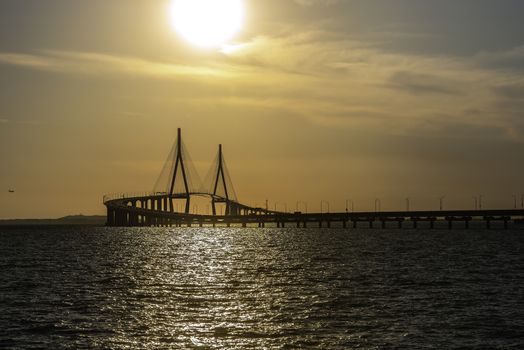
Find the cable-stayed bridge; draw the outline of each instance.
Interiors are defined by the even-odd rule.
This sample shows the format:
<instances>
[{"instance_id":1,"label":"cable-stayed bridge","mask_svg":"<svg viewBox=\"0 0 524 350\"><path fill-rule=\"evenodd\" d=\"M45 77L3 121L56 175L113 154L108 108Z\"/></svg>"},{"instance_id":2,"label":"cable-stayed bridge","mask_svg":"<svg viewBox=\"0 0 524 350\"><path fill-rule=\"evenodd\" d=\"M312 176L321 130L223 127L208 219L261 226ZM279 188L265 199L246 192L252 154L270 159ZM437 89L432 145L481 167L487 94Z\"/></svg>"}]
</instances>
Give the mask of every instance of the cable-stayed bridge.
<instances>
[{"instance_id":1,"label":"cable-stayed bridge","mask_svg":"<svg viewBox=\"0 0 524 350\"><path fill-rule=\"evenodd\" d=\"M265 227L266 224L272 224L278 227L284 227L289 224L294 224L298 227L306 227L310 224L319 227L331 227L333 223L345 228L366 225L372 228L378 225L382 228L390 226L419 228L419 223L425 223L427 227L434 228L436 222L445 221L448 228L453 228L455 222L460 222L462 227L468 228L472 220L483 220L489 229L493 222L500 222L506 229L511 221L521 223L524 216L524 209L493 210L409 211L381 212L306 213L298 212L290 213L273 210L245 205L238 201L224 157L222 145L218 146L218 152L211 168L204 180L200 179L182 140L181 129L178 129L177 139L159 176L152 192L148 193L108 195L104 196L104 204L107 208L107 226L188 226L197 225L201 227L205 225L213 226L220 225L229 227L235 225L244 227L251 226ZM211 202L212 214L202 215L190 212L191 202L195 197L205 197ZM182 201L184 210L179 210L174 201ZM217 205L220 205L226 209L218 215ZM410 225L403 226L403 222L410 222Z\"/></svg>"},{"instance_id":2,"label":"cable-stayed bridge","mask_svg":"<svg viewBox=\"0 0 524 350\"><path fill-rule=\"evenodd\" d=\"M225 160L222 149L222 145L219 145L217 154L210 170L202 182L182 140L181 129L178 129L177 139L170 152L167 160L155 184L153 191L149 193L106 195L103 200L107 208L107 226L157 226L190 224L195 223L209 223L236 222L235 218L251 216L274 215L282 213L262 208L254 208L243 204L238 201ZM211 201L212 215L198 215L190 212L191 202L194 197L206 197ZM184 202L184 211L175 211L175 203L178 199ZM222 214L218 215L217 204L222 204L226 207Z\"/></svg>"}]
</instances>

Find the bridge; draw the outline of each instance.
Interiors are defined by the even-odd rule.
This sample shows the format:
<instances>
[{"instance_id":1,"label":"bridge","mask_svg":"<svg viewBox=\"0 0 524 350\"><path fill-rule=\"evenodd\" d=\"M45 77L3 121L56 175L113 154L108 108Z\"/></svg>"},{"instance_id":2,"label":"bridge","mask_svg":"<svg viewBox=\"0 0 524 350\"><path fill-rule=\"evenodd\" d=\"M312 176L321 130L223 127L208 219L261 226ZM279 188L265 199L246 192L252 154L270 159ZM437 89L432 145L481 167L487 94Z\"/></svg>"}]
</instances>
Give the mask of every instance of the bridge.
<instances>
[{"instance_id":1,"label":"bridge","mask_svg":"<svg viewBox=\"0 0 524 350\"><path fill-rule=\"evenodd\" d=\"M491 228L493 223L499 222L502 228L507 228L510 222L523 223L524 209L492 210L464 210L365 212L319 213L284 212L258 207L253 207L239 202L236 196L223 154L222 145L219 145L216 158L206 179L202 182L192 164L191 159L182 140L181 129L178 129L177 138L153 190L149 193L106 195L103 201L107 209L107 226L128 227L142 226L167 227L215 226L262 227L269 225L283 228L287 226L306 227L331 227L354 228L365 226L370 228L405 227L418 228L422 224L429 228L435 228L435 223L444 222L449 229L456 227L469 228L472 221L482 220L487 228ZM190 212L191 200L196 197L207 198L211 204L212 214L202 215ZM226 206L222 213L218 214L217 205ZM179 210L176 201L181 201L183 210Z\"/></svg>"}]
</instances>

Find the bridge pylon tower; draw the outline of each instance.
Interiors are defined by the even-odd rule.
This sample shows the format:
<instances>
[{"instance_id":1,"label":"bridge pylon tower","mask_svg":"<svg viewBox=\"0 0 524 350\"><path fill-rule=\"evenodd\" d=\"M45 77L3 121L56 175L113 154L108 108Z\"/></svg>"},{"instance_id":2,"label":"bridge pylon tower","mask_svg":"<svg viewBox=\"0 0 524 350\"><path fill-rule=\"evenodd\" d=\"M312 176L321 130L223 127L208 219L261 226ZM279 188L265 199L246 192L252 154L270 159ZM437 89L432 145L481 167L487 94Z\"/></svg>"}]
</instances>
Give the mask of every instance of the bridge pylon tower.
<instances>
[{"instance_id":1,"label":"bridge pylon tower","mask_svg":"<svg viewBox=\"0 0 524 350\"><path fill-rule=\"evenodd\" d=\"M218 164L217 171L214 182L212 197L212 211L214 216L216 216L216 203L225 202L226 206L225 214L226 216L231 215L231 207L230 198L227 186L226 176L224 170L224 160L222 150L222 144L219 144L218 160ZM221 183L224 189L225 200L217 200L218 196L217 197L217 192Z\"/></svg>"},{"instance_id":2,"label":"bridge pylon tower","mask_svg":"<svg viewBox=\"0 0 524 350\"><path fill-rule=\"evenodd\" d=\"M170 211L173 212L174 208L173 202L175 187L175 183L179 167L180 167L182 177L184 186L186 203L185 206L185 214L190 214L190 192L186 170L184 165L184 161L182 155L182 147L181 128L177 128L177 144L176 151L177 151L175 160L174 169L169 189L169 199Z\"/></svg>"}]
</instances>

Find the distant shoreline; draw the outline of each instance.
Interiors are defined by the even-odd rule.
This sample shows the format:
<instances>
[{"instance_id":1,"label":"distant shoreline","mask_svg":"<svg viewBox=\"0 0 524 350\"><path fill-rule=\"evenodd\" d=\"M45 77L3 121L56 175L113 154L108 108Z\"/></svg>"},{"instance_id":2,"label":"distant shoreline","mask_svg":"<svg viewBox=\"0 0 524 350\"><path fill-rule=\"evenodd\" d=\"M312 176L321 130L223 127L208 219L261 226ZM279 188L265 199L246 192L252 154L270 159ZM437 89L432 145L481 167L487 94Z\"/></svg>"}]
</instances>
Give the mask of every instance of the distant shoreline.
<instances>
[{"instance_id":1,"label":"distant shoreline","mask_svg":"<svg viewBox=\"0 0 524 350\"><path fill-rule=\"evenodd\" d=\"M55 219L0 219L0 227L27 226L64 226L71 225L75 226L79 225L100 226L104 226L106 221L106 216L98 215L89 216L79 215L74 215Z\"/></svg>"}]
</instances>

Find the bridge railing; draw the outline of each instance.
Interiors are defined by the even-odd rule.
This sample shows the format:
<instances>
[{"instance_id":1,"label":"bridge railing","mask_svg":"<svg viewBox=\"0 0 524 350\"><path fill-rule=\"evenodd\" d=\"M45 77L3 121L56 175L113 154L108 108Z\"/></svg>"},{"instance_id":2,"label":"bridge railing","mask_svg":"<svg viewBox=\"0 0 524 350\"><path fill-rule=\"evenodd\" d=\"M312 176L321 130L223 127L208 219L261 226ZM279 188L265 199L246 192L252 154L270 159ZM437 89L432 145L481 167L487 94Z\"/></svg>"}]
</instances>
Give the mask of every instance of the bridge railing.
<instances>
[{"instance_id":1,"label":"bridge railing","mask_svg":"<svg viewBox=\"0 0 524 350\"><path fill-rule=\"evenodd\" d=\"M162 196L166 196L169 194L166 192L154 192L152 191L148 192L142 191L144 192L135 192L117 193L107 194L103 196L103 204L116 200L121 200L137 198L156 197ZM277 215L286 214L286 213L264 209L265 208L252 208L239 202L234 200L230 200L230 203L235 204L241 207L255 210L259 210L267 215ZM193 193L189 193L192 195L201 195L214 196L209 193L198 192ZM175 199L178 196L185 196L186 194L184 191L179 193L175 193L172 195Z\"/></svg>"},{"instance_id":2,"label":"bridge railing","mask_svg":"<svg viewBox=\"0 0 524 350\"><path fill-rule=\"evenodd\" d=\"M105 204L110 201L120 199L137 198L146 197L150 197L163 196L167 195L167 192L155 192L152 191L148 192L135 192L117 193L107 194L103 196L103 203ZM173 197L181 196L185 196L187 194L184 192L180 192L178 193L173 193ZM192 193L192 195L200 195L204 194L208 195L207 193L197 192Z\"/></svg>"},{"instance_id":3,"label":"bridge railing","mask_svg":"<svg viewBox=\"0 0 524 350\"><path fill-rule=\"evenodd\" d=\"M124 193L117 193L107 194L103 196L103 202L104 204L108 202L113 200L130 198L145 197L150 197L155 196L166 195L166 192L128 192Z\"/></svg>"}]
</instances>

